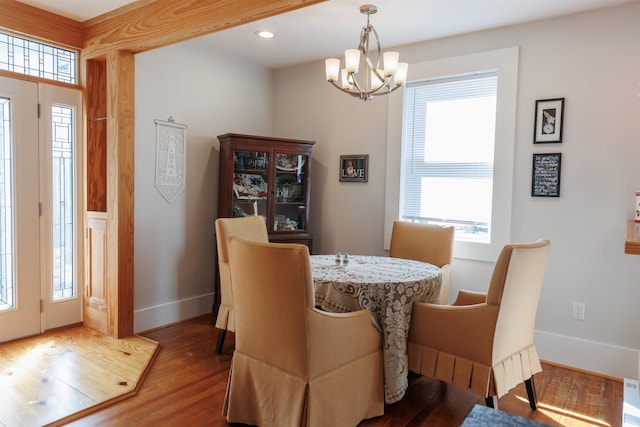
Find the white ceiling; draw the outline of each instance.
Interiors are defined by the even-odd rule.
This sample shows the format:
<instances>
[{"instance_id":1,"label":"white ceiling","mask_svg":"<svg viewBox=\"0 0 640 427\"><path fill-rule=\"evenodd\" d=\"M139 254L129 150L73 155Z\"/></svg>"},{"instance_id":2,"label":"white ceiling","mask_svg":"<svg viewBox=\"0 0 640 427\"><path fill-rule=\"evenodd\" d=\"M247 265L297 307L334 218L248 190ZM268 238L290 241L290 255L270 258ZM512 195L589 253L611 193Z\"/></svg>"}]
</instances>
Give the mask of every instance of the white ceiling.
<instances>
[{"instance_id":1,"label":"white ceiling","mask_svg":"<svg viewBox=\"0 0 640 427\"><path fill-rule=\"evenodd\" d=\"M130 3L132 3L136 0L18 0L19 2L27 4L82 22L105 13L116 9Z\"/></svg>"},{"instance_id":2,"label":"white ceiling","mask_svg":"<svg viewBox=\"0 0 640 427\"><path fill-rule=\"evenodd\" d=\"M228 50L271 68L276 68L318 60L331 56L341 55L344 49L357 47L361 28L366 24L366 16L359 12L360 5L369 3L377 6L379 12L370 18L379 35L382 49L387 51L389 47L420 41L566 15L640 0L331 0L285 14L247 24L203 37L204 41L218 48ZM86 20L136 0L18 0L80 21ZM267 28L276 34L275 39L265 40L256 38L255 31Z\"/></svg>"}]
</instances>

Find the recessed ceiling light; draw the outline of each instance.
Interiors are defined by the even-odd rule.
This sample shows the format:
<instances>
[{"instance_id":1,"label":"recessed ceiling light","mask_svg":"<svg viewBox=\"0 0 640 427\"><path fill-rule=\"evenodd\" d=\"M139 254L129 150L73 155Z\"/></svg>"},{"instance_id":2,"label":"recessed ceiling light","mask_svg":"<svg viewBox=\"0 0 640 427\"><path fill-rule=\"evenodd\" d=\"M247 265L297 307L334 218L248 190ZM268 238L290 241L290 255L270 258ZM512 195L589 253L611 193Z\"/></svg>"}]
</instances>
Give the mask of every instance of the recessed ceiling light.
<instances>
[{"instance_id":1,"label":"recessed ceiling light","mask_svg":"<svg viewBox=\"0 0 640 427\"><path fill-rule=\"evenodd\" d=\"M256 36L257 36L264 39L270 39L275 37L275 34L269 31L265 30L260 30L255 32Z\"/></svg>"}]
</instances>

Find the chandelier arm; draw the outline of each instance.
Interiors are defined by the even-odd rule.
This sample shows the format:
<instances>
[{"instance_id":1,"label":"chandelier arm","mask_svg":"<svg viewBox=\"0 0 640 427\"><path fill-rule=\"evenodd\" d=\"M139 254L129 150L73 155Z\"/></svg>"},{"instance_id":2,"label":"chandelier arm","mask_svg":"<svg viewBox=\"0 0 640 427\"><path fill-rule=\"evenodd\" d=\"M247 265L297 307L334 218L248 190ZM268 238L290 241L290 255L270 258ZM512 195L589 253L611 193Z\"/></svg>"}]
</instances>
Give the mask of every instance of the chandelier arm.
<instances>
[{"instance_id":1,"label":"chandelier arm","mask_svg":"<svg viewBox=\"0 0 640 427\"><path fill-rule=\"evenodd\" d=\"M372 68L372 73L382 82L381 87L384 86L388 85L390 81L393 76L386 77L382 75L378 72L378 69L374 68L373 70Z\"/></svg>"},{"instance_id":2,"label":"chandelier arm","mask_svg":"<svg viewBox=\"0 0 640 427\"><path fill-rule=\"evenodd\" d=\"M374 67L371 65L374 70L378 69L380 65L380 61L382 54L380 42L378 34L376 30L373 26L374 25L369 25L370 31L374 34L377 46L377 57L376 66ZM367 57L368 59L368 54Z\"/></svg>"},{"instance_id":3,"label":"chandelier arm","mask_svg":"<svg viewBox=\"0 0 640 427\"><path fill-rule=\"evenodd\" d=\"M362 28L360 36L360 41L358 46L358 50L360 50L363 54L367 52L368 48L368 34L369 26L364 26L366 27L362 27Z\"/></svg>"},{"instance_id":4,"label":"chandelier arm","mask_svg":"<svg viewBox=\"0 0 640 427\"><path fill-rule=\"evenodd\" d=\"M393 87L391 87L387 85L388 86L382 86L378 89L376 91L372 91L368 93L369 97L376 95L386 95L394 91L403 86L404 85L397 85ZM382 92L381 90L386 87L388 91Z\"/></svg>"},{"instance_id":5,"label":"chandelier arm","mask_svg":"<svg viewBox=\"0 0 640 427\"><path fill-rule=\"evenodd\" d=\"M365 62L365 68L363 73L364 79L363 83L365 88L360 88L357 84L355 85L361 92L365 92L369 84L369 73L370 67L371 62L369 58L369 31L370 33L369 15L367 15L367 25L361 29L360 42L358 47ZM355 82L355 75L352 77Z\"/></svg>"},{"instance_id":6,"label":"chandelier arm","mask_svg":"<svg viewBox=\"0 0 640 427\"><path fill-rule=\"evenodd\" d=\"M363 93L364 92L358 91L359 92L349 90L344 88L339 85L334 81L328 80L329 84L330 83L339 90L355 97L360 97L361 93Z\"/></svg>"},{"instance_id":7,"label":"chandelier arm","mask_svg":"<svg viewBox=\"0 0 640 427\"><path fill-rule=\"evenodd\" d=\"M354 72L349 74L350 80L350 81L355 88L360 92L364 92L366 89L361 88L361 86L359 85Z\"/></svg>"},{"instance_id":8,"label":"chandelier arm","mask_svg":"<svg viewBox=\"0 0 640 427\"><path fill-rule=\"evenodd\" d=\"M363 27L359 49L363 56L367 66L367 74L372 70L381 82L385 80L377 71L380 65L380 59L382 55L381 51L381 47L378 34L374 27L371 25L367 25L367 27ZM370 58L369 51L369 35L372 31L374 35L376 43L377 53L376 64L374 65ZM368 74L367 76L367 80L369 78Z\"/></svg>"},{"instance_id":9,"label":"chandelier arm","mask_svg":"<svg viewBox=\"0 0 640 427\"><path fill-rule=\"evenodd\" d=\"M334 81L327 81L339 90L352 96L358 98L365 100L371 99L374 95L386 95L398 89L404 85L397 85L393 87L386 85L381 86L380 88L374 91L364 92L366 91L356 91L343 88ZM386 91L381 91L386 88Z\"/></svg>"}]
</instances>

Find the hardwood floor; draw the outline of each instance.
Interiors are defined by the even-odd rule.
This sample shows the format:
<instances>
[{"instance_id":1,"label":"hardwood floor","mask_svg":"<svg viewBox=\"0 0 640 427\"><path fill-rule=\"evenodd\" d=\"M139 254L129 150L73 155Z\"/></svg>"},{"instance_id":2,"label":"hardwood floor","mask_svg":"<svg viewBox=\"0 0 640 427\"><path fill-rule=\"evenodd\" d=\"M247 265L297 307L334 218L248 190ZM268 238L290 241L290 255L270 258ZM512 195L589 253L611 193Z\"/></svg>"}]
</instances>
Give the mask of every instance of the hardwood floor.
<instances>
[{"instance_id":1,"label":"hardwood floor","mask_svg":"<svg viewBox=\"0 0 640 427\"><path fill-rule=\"evenodd\" d=\"M76 426L228 426L221 414L233 344L233 334L228 332L222 355L216 355L214 350L217 331L213 326L210 316L206 316L145 334L145 336L160 343L161 347L154 363L137 395L70 424ZM499 400L499 408L506 412L554 426L621 426L623 383L617 381L544 363L542 373L535 376L540 408L535 412L530 410L524 386L520 386ZM400 402L386 406L384 416L362 422L358 427L384 427L458 426L475 403L483 404L484 399L473 394L425 377L411 376L408 393Z\"/></svg>"},{"instance_id":2,"label":"hardwood floor","mask_svg":"<svg viewBox=\"0 0 640 427\"><path fill-rule=\"evenodd\" d=\"M135 394L143 382L144 376L157 353L159 344L145 337L135 336L119 340L102 334L85 326L74 326L32 337L17 340L0 345L0 426L58 426Z\"/></svg>"}]
</instances>

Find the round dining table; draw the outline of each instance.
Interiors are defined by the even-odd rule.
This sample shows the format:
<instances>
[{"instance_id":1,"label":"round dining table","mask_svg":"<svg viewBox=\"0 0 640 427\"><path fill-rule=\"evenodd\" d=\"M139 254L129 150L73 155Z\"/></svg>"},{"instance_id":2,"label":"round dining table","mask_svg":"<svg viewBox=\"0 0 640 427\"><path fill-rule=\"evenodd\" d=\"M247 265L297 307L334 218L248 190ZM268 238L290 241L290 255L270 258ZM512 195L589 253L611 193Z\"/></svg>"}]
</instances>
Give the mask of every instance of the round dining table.
<instances>
[{"instance_id":1,"label":"round dining table","mask_svg":"<svg viewBox=\"0 0 640 427\"><path fill-rule=\"evenodd\" d=\"M402 399L408 386L408 369L407 342L413 301L437 303L441 285L441 270L436 266L427 263L405 259L379 256L348 256L347 261L335 255L312 255L310 259L314 289L316 306L324 310L334 312L349 312L364 309L370 310L372 314L372 321L382 334L385 384L385 403L393 403Z\"/></svg>"}]
</instances>

